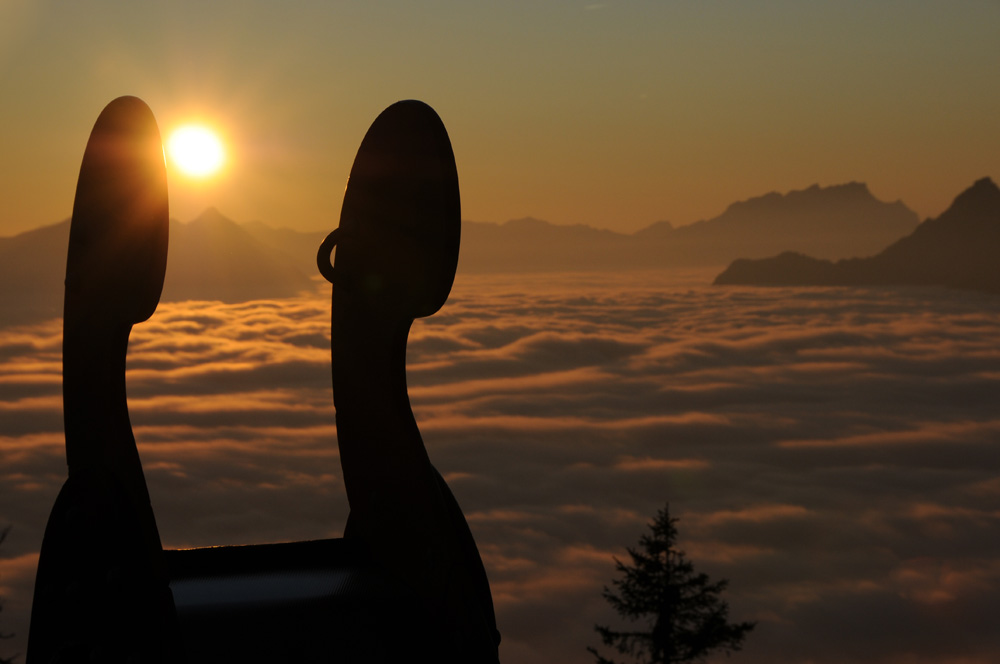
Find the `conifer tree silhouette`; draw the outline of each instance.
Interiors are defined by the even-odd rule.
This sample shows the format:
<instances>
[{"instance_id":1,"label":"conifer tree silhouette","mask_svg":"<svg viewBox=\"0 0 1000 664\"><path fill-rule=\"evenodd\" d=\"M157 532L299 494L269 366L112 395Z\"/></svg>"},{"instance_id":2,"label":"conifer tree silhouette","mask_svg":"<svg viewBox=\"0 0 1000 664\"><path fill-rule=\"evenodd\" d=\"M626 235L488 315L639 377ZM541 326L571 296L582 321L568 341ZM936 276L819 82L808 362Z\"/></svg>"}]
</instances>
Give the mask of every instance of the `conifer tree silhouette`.
<instances>
[{"instance_id":1,"label":"conifer tree silhouette","mask_svg":"<svg viewBox=\"0 0 1000 664\"><path fill-rule=\"evenodd\" d=\"M727 580L712 582L706 574L695 572L692 563L674 546L677 536L676 519L670 517L668 503L650 525L650 534L643 534L637 548L627 548L632 564L615 559L616 569L623 577L612 581L614 589L604 587L603 596L620 615L631 622L643 624L645 628L634 631L616 631L607 626L595 625L604 645L614 647L617 652L640 664L666 664L702 661L714 651L721 650L728 654L741 649L744 638L756 625L750 622L728 623L728 605L720 596L729 584ZM615 660L604 657L593 647L587 647L600 664L618 664Z\"/></svg>"}]
</instances>

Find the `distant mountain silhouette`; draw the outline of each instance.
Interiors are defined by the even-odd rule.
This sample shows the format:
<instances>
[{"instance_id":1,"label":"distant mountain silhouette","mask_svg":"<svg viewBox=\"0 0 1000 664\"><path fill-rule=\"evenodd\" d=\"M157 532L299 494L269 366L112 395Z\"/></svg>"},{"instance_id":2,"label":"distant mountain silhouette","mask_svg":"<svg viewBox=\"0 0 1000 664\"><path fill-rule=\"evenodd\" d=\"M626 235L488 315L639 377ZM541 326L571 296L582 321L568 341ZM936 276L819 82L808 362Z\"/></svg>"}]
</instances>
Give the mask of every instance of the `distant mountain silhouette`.
<instances>
[{"instance_id":1,"label":"distant mountain silhouette","mask_svg":"<svg viewBox=\"0 0 1000 664\"><path fill-rule=\"evenodd\" d=\"M788 249L830 257L868 255L915 228L918 217L900 202L886 204L873 197L864 184L851 183L828 187L815 186L785 194L772 193L730 205L719 217L676 228L664 220L630 235L581 225L561 226L526 217L501 224L463 221L459 271L489 273L627 270L682 266L722 267L737 257L763 257ZM290 296L314 286L316 252L326 232L301 232L254 222L238 224L211 208L187 224L171 220L167 270L162 301L196 299L232 302ZM69 220L0 240L0 325L61 316Z\"/></svg>"},{"instance_id":2,"label":"distant mountain silhouette","mask_svg":"<svg viewBox=\"0 0 1000 664\"><path fill-rule=\"evenodd\" d=\"M257 299L290 297L315 286L309 277L313 272L303 273L299 265L280 248L258 240L243 227L211 208L186 225L172 221L170 229L170 244L163 296L164 302L196 299L235 302Z\"/></svg>"},{"instance_id":3,"label":"distant mountain silhouette","mask_svg":"<svg viewBox=\"0 0 1000 664\"><path fill-rule=\"evenodd\" d=\"M788 249L830 259L869 255L914 229L919 221L918 216L900 201L888 203L877 200L864 183L853 182L824 188L817 185L784 194L772 193L732 204L719 217L675 229L673 235L677 244L688 252L703 256L706 263L722 259L722 265L738 257L764 257Z\"/></svg>"},{"instance_id":4,"label":"distant mountain silhouette","mask_svg":"<svg viewBox=\"0 0 1000 664\"><path fill-rule=\"evenodd\" d=\"M948 209L937 218L924 221L909 235L895 242L873 257L830 262L789 251L763 260L736 260L714 280L717 284L771 285L930 285L1000 292L1000 189L990 178L982 178L959 195Z\"/></svg>"},{"instance_id":5,"label":"distant mountain silhouette","mask_svg":"<svg viewBox=\"0 0 1000 664\"><path fill-rule=\"evenodd\" d=\"M918 216L901 202L885 203L875 198L863 183L851 183L823 188L817 185L785 194L772 193L730 205L720 216L678 228L663 220L630 235L595 229L583 225L557 226L531 218L496 224L464 222L459 269L470 272L521 272L573 270L640 269L681 266L722 266L739 257L765 257L789 248L831 258L868 255L914 229L918 223Z\"/></svg>"},{"instance_id":6,"label":"distant mountain silhouette","mask_svg":"<svg viewBox=\"0 0 1000 664\"><path fill-rule=\"evenodd\" d=\"M299 267L281 248L260 241L242 227L210 208L188 224L170 221L170 245L162 301L176 301L192 299L237 302L255 299L289 297L316 285ZM19 324L61 316L70 220L65 221L0 240L0 325Z\"/></svg>"},{"instance_id":7,"label":"distant mountain silhouette","mask_svg":"<svg viewBox=\"0 0 1000 664\"><path fill-rule=\"evenodd\" d=\"M829 257L868 255L915 229L919 218L901 202L886 203L874 198L864 184L852 183L823 188L817 185L785 194L772 193L732 204L717 218L675 228L667 221L658 222L631 235L579 225L556 225L530 217L500 223L463 221L459 271L466 273L495 273L627 270L682 266L720 267L741 256L764 257L788 248ZM260 222L250 222L242 226L253 237L273 249L281 250L304 274L315 273L315 252L326 233L272 228Z\"/></svg>"},{"instance_id":8,"label":"distant mountain silhouette","mask_svg":"<svg viewBox=\"0 0 1000 664\"><path fill-rule=\"evenodd\" d=\"M583 225L560 226L532 218L523 218L500 224L467 221L463 223L459 267L460 272L529 272L594 271L621 269L628 265L628 257L635 245L631 236L607 230L601 230Z\"/></svg>"},{"instance_id":9,"label":"distant mountain silhouette","mask_svg":"<svg viewBox=\"0 0 1000 664\"><path fill-rule=\"evenodd\" d=\"M25 232L12 237L0 238L0 325L18 324L61 316L62 310L70 223L68 219L62 222Z\"/></svg>"},{"instance_id":10,"label":"distant mountain silhouette","mask_svg":"<svg viewBox=\"0 0 1000 664\"><path fill-rule=\"evenodd\" d=\"M259 221L251 221L240 225L248 234L263 245L278 253L302 274L309 276L318 275L316 256L319 246L330 231L298 231L283 227L276 228Z\"/></svg>"}]
</instances>

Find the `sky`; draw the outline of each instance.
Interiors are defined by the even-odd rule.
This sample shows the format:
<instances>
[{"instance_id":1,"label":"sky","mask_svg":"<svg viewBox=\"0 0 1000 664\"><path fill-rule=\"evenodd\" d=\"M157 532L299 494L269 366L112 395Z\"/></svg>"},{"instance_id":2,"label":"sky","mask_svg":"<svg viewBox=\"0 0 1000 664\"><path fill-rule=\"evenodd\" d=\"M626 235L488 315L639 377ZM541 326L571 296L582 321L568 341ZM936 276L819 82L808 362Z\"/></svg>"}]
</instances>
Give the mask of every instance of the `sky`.
<instances>
[{"instance_id":1,"label":"sky","mask_svg":"<svg viewBox=\"0 0 1000 664\"><path fill-rule=\"evenodd\" d=\"M454 1L277 3L261 0L149 2L6 0L0 3L0 236L68 218L80 161L90 128L106 102L128 93L149 103L165 135L184 122L204 122L221 134L229 153L223 174L199 182L170 170L171 213L185 222L212 205L231 218L313 231L335 226L350 165L366 128L381 110L398 99L420 98L437 109L450 132L459 167L465 219L499 222L531 215L558 224L578 223L630 232L664 219L680 225L715 216L731 202L770 192L863 180L882 201L902 200L923 217L936 215L977 178L1000 175L1000 49L996 45L1000 6L995 0L851 2L577 1L476 3Z\"/></svg>"},{"instance_id":2,"label":"sky","mask_svg":"<svg viewBox=\"0 0 1000 664\"><path fill-rule=\"evenodd\" d=\"M615 576L613 557L623 558L667 500L678 523L678 544L698 570L731 583L725 593L732 621L758 621L742 652L711 664L992 664L1000 659L1000 551L997 400L1000 395L1000 301L993 295L920 289L771 289L710 287L700 274L637 273L616 275L554 275L533 283L518 276L463 276L441 312L415 324L408 347L409 394L428 452L461 503L485 562L502 635L501 661L525 664L584 664L594 661L584 647L599 644L594 623L624 626L600 595ZM217 302L162 303L152 319L133 328L128 359L129 409L163 543L169 548L339 537L347 516L330 393L328 286L314 296L228 305ZM32 583L44 523L65 475L61 414L59 320L0 329L0 517L13 527L0 555L1 627L19 636L0 644L0 655L23 651Z\"/></svg>"}]
</instances>

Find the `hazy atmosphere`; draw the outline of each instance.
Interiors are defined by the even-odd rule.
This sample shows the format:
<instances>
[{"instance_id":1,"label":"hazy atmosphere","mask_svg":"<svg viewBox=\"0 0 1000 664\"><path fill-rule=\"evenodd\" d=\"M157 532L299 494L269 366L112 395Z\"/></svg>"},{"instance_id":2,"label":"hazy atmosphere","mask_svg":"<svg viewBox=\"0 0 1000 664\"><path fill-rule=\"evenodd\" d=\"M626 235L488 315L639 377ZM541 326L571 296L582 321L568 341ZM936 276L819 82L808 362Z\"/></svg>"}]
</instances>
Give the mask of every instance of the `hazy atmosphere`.
<instances>
[{"instance_id":1,"label":"hazy atmosphere","mask_svg":"<svg viewBox=\"0 0 1000 664\"><path fill-rule=\"evenodd\" d=\"M922 217L939 214L958 191L976 178L999 173L1000 51L995 46L1000 7L994 0L852 2L509 2L501 4L454 2L269 2L73 3L17 0L0 3L0 70L4 92L0 184L0 236L67 218L82 148L94 119L108 101L125 93L141 97L152 107L163 132L197 119L219 130L232 155L223 176L198 184L177 176L170 181L172 214L185 222L212 204L234 219L307 229L327 228L335 222L351 160L368 123L387 105L399 99L420 98L438 110L451 135L459 165L465 219L499 222L524 216L631 231L662 219L680 225L715 216L730 202L765 193L862 180L883 201L903 200Z\"/></svg>"},{"instance_id":2,"label":"hazy atmosphere","mask_svg":"<svg viewBox=\"0 0 1000 664\"><path fill-rule=\"evenodd\" d=\"M164 295L154 316L131 332L127 376L130 415L165 548L341 537L348 512L337 446L330 378L330 286L316 275L315 249L337 222L352 158L375 115L397 99L420 98L435 107L452 137L462 191L462 246L453 294L439 313L414 324L407 353L409 396L429 453L464 509L491 581L504 662L586 664L596 622L622 625L600 594L621 558L667 501L679 521L680 545L699 570L729 581L730 618L758 622L741 652L709 662L823 664L988 664L1000 660L1000 416L1000 188L1000 59L998 2L560 2L542 3L374 2L64 3L0 2L0 397L0 528L12 526L0 550L0 634L0 658L25 652L34 573L45 524L66 472L61 399L62 290L74 189L89 131L104 105L119 95L137 95L150 104L165 142L172 223ZM193 123L210 129L221 143L219 170L195 178L170 151L175 129Z\"/></svg>"}]
</instances>

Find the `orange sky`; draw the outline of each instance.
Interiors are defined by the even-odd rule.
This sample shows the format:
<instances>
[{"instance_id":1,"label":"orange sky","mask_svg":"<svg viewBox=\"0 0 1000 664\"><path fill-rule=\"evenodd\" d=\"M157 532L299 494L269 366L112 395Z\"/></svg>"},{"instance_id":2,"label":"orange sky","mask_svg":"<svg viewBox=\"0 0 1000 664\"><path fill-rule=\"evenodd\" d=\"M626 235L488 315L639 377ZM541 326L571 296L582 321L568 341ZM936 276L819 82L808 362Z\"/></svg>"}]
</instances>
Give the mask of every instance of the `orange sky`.
<instances>
[{"instance_id":1,"label":"orange sky","mask_svg":"<svg viewBox=\"0 0 1000 664\"><path fill-rule=\"evenodd\" d=\"M219 128L232 153L224 176L200 184L171 172L171 214L186 221L211 204L233 218L313 230L336 225L344 184L356 149L371 120L387 105L400 98L422 98L437 109L450 131L459 165L465 218L490 222L525 216L631 231L663 218L681 224L718 215L728 203L762 193L861 180L882 200L902 199L922 216L939 214L957 193L982 176L1000 177L1000 48L996 47L1000 10L998 2L699 2L403 3L298 2L288 7L262 1L198 3L182 0L153 7L117 2L59 3L17 0L0 4L0 69L4 99L0 109L0 236L68 217L80 159L92 124L105 103L122 94L140 95L153 108L163 131L198 118Z\"/></svg>"}]
</instances>

